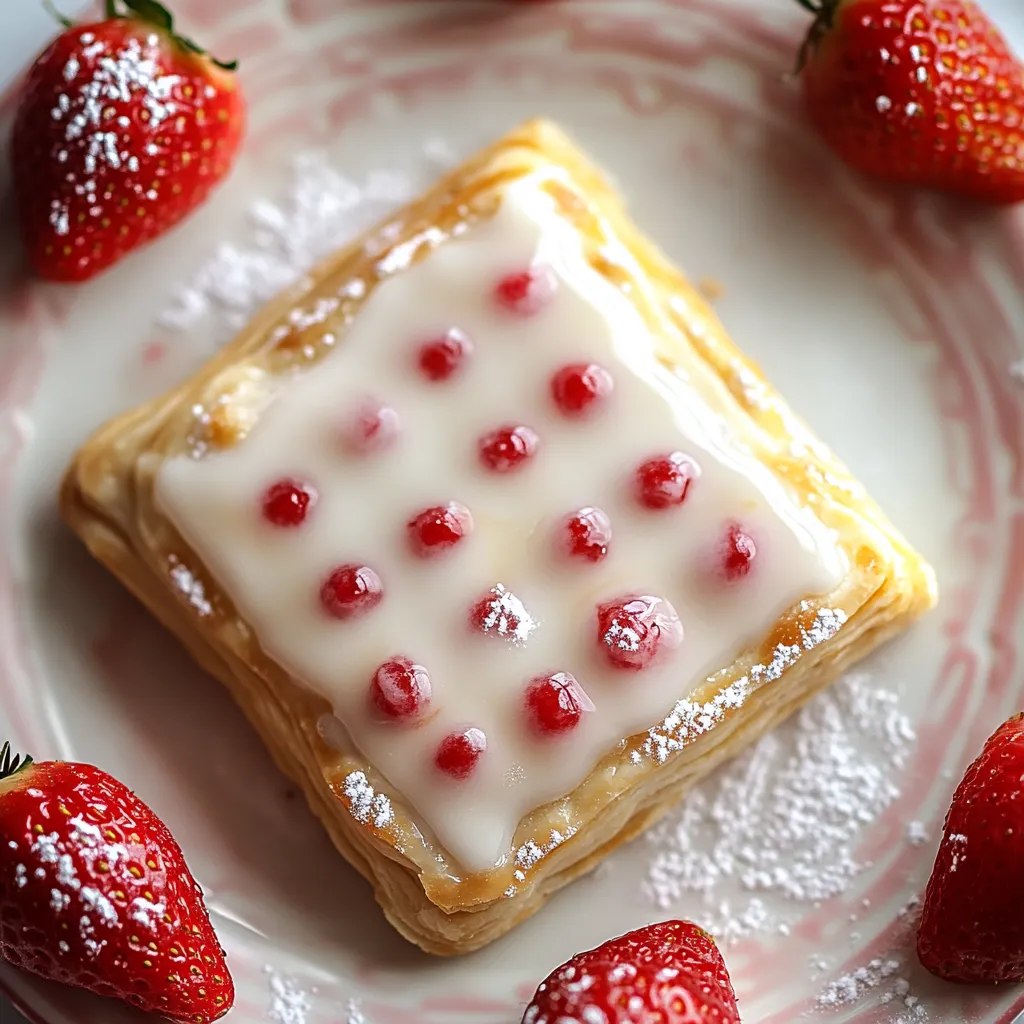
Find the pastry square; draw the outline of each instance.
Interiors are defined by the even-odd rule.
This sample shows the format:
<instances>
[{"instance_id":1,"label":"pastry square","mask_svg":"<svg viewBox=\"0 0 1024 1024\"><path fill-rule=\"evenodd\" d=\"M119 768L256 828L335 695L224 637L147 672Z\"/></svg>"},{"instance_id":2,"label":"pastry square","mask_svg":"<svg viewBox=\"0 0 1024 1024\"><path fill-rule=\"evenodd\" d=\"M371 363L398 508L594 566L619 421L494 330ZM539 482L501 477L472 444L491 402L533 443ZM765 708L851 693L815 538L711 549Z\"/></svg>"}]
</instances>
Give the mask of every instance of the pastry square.
<instances>
[{"instance_id":1,"label":"pastry square","mask_svg":"<svg viewBox=\"0 0 1024 1024\"><path fill-rule=\"evenodd\" d=\"M235 696L283 770L299 784L341 853L369 880L386 915L400 933L432 954L459 954L492 942L676 803L689 786L790 714L830 680L935 603L934 575L856 482L729 339L697 291L632 225L613 189L554 125L532 121L466 163L411 205L332 257L263 312L190 381L105 425L84 445L65 475L62 514L89 547Z\"/></svg>"}]
</instances>

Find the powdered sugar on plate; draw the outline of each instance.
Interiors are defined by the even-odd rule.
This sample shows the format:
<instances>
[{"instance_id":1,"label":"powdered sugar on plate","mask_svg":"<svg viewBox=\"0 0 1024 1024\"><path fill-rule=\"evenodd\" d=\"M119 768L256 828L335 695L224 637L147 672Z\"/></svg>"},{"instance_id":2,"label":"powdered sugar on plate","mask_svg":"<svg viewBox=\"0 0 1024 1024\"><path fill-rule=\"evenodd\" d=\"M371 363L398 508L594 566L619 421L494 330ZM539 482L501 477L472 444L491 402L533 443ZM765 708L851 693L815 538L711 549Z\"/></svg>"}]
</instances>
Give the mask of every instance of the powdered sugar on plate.
<instances>
[{"instance_id":1,"label":"powdered sugar on plate","mask_svg":"<svg viewBox=\"0 0 1024 1024\"><path fill-rule=\"evenodd\" d=\"M877 1002L896 1010L896 1015L893 1024L924 1020L927 1016L927 1011L919 998L913 993L910 981L901 974L901 960L896 958L875 958L865 965L832 981L822 990L817 999L817 1007L825 1009L846 1006L859 1002L872 992L877 993Z\"/></svg>"},{"instance_id":2,"label":"powdered sugar on plate","mask_svg":"<svg viewBox=\"0 0 1024 1024\"><path fill-rule=\"evenodd\" d=\"M914 820L908 823L907 830L907 838L909 843L914 846L920 846L927 842L928 838L928 833L926 827L923 822Z\"/></svg>"},{"instance_id":3,"label":"powdered sugar on plate","mask_svg":"<svg viewBox=\"0 0 1024 1024\"><path fill-rule=\"evenodd\" d=\"M768 929L785 932L788 924L787 902L816 902L843 893L863 868L853 853L866 828L899 796L896 781L914 742L914 731L892 692L871 687L868 677L856 673L844 679L801 711L797 718L767 736L753 748L691 793L678 812L647 834L652 853L641 890L656 907L666 910L687 896L686 910L725 944Z\"/></svg>"},{"instance_id":4,"label":"powdered sugar on plate","mask_svg":"<svg viewBox=\"0 0 1024 1024\"><path fill-rule=\"evenodd\" d=\"M429 139L421 148L420 158L407 171L377 170L358 182L338 172L321 152L302 153L295 158L288 190L283 201L257 200L249 210L249 236L242 244L224 243L197 270L190 282L177 290L157 321L162 329L184 331L211 315L226 337L243 326L258 307L290 285L321 258L346 243L414 195L454 161L454 156L443 142Z\"/></svg>"},{"instance_id":5,"label":"powdered sugar on plate","mask_svg":"<svg viewBox=\"0 0 1024 1024\"><path fill-rule=\"evenodd\" d=\"M160 39L155 33L142 41L128 37L118 48L88 32L78 38L82 48L78 56L71 55L62 70L68 91L59 95L50 117L63 128L63 146L55 152L56 160L66 168L66 182L90 217L99 221L107 212L113 193L103 179L104 170L122 171L128 176L120 191L130 193L135 203L154 202L159 197L155 188L132 176L145 174L138 157L131 152L131 104L141 104L151 140L146 147L147 155L157 156L159 125L181 109L170 99L181 77L164 73L161 68ZM56 237L68 236L75 215L66 196L52 199L49 221Z\"/></svg>"},{"instance_id":6,"label":"powdered sugar on plate","mask_svg":"<svg viewBox=\"0 0 1024 1024\"><path fill-rule=\"evenodd\" d=\"M271 1001L267 1019L277 1024L307 1024L308 1015L312 1008L312 1001L309 994L269 966L264 969L269 979Z\"/></svg>"}]
</instances>

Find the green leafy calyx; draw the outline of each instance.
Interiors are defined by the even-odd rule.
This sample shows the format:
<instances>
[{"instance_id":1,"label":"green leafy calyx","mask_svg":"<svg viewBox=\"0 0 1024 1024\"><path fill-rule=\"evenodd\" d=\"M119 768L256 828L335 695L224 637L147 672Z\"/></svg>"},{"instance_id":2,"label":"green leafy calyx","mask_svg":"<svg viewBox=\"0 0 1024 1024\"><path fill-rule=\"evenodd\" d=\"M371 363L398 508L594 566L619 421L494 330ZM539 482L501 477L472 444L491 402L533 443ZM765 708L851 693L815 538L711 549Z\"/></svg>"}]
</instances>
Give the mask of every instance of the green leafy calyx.
<instances>
[{"instance_id":1,"label":"green leafy calyx","mask_svg":"<svg viewBox=\"0 0 1024 1024\"><path fill-rule=\"evenodd\" d=\"M800 5L813 14L817 19L827 22L827 28L831 27L835 15L842 0L796 0Z\"/></svg>"},{"instance_id":2,"label":"green leafy calyx","mask_svg":"<svg viewBox=\"0 0 1024 1024\"><path fill-rule=\"evenodd\" d=\"M823 39L834 27L838 10L844 0L795 0L802 7L814 15L815 19L800 49L797 68L798 73L803 70Z\"/></svg>"},{"instance_id":3,"label":"green leafy calyx","mask_svg":"<svg viewBox=\"0 0 1024 1024\"><path fill-rule=\"evenodd\" d=\"M146 24L166 34L178 46L191 53L203 55L207 52L192 40L175 32L173 16L169 10L156 0L104 0L104 15L107 20L133 18ZM74 28L74 23L58 11L53 0L42 0L44 7L65 29ZM224 62L210 56L211 62L221 69L234 72L238 66L238 61Z\"/></svg>"},{"instance_id":4,"label":"green leafy calyx","mask_svg":"<svg viewBox=\"0 0 1024 1024\"><path fill-rule=\"evenodd\" d=\"M34 762L28 754L23 757L13 753L9 741L4 743L0 751L0 780L9 779L28 768Z\"/></svg>"}]
</instances>

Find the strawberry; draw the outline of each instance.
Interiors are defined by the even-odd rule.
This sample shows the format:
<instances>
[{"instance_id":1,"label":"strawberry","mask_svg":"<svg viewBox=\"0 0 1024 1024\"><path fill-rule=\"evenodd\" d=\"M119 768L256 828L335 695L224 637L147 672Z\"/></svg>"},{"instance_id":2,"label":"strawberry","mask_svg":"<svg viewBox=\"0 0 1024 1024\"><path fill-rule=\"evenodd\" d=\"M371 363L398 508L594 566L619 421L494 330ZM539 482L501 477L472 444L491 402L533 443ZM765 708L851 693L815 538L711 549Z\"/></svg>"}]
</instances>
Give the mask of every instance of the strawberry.
<instances>
[{"instance_id":1,"label":"strawberry","mask_svg":"<svg viewBox=\"0 0 1024 1024\"><path fill-rule=\"evenodd\" d=\"M917 947L921 963L934 974L951 981L996 983L1024 980L1024 713L1005 722L989 739L977 760L970 766L955 793L924 900Z\"/></svg>"},{"instance_id":2,"label":"strawberry","mask_svg":"<svg viewBox=\"0 0 1024 1024\"><path fill-rule=\"evenodd\" d=\"M203 902L201 890L187 868L179 847L157 816L122 784L95 766L62 762L35 763L11 757L8 743L0 753L0 957L41 976L118 999L175 1021L207 1024L223 1016L233 1004L233 983Z\"/></svg>"},{"instance_id":3,"label":"strawberry","mask_svg":"<svg viewBox=\"0 0 1024 1024\"><path fill-rule=\"evenodd\" d=\"M733 988L723 960L710 934L690 922L673 920L635 930L573 957L542 982L525 1012L522 1024L590 1024L593 1020L611 1024L645 1024L656 1020L662 1024L740 1024Z\"/></svg>"},{"instance_id":4,"label":"strawberry","mask_svg":"<svg viewBox=\"0 0 1024 1024\"><path fill-rule=\"evenodd\" d=\"M1003 37L972 0L798 0L817 16L805 43L801 59L804 96L811 121L828 145L852 168L888 180L942 190L998 204L1024 200L1024 66L1015 59Z\"/></svg>"},{"instance_id":5,"label":"strawberry","mask_svg":"<svg viewBox=\"0 0 1024 1024\"><path fill-rule=\"evenodd\" d=\"M171 16L156 0L107 0L107 19L67 28L34 63L24 84L16 114L11 147L14 184L20 213L21 231L30 262L42 277L57 281L84 281L111 266L126 254L157 237L201 204L232 164L244 131L244 104L232 66L219 64L174 31Z\"/></svg>"}]
</instances>

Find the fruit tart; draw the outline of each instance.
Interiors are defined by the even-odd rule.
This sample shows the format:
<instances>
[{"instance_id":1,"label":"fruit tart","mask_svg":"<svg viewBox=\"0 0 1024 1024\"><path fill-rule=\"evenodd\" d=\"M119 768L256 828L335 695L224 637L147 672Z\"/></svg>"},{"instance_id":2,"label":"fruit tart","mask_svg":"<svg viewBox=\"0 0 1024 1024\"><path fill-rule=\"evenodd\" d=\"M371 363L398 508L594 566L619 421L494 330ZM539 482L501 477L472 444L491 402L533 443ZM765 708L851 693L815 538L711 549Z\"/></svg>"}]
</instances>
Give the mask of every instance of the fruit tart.
<instances>
[{"instance_id":1,"label":"fruit tart","mask_svg":"<svg viewBox=\"0 0 1024 1024\"><path fill-rule=\"evenodd\" d=\"M403 936L434 954L460 954L494 941L670 808L694 782L778 723L848 666L906 626L935 600L934 575L857 483L734 345L693 287L633 226L609 183L554 125L532 121L465 163L416 201L331 257L267 308L188 382L102 426L75 457L62 487L62 514L87 545L235 696L280 765L301 787L342 855L370 881L386 916Z\"/></svg>"}]
</instances>

